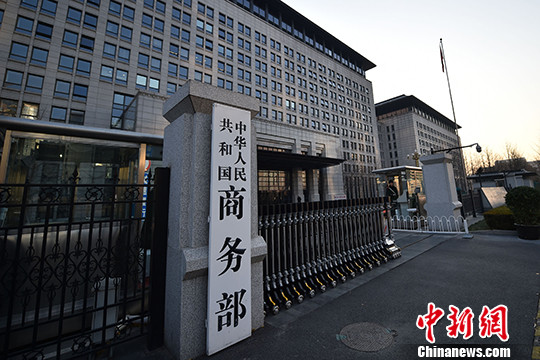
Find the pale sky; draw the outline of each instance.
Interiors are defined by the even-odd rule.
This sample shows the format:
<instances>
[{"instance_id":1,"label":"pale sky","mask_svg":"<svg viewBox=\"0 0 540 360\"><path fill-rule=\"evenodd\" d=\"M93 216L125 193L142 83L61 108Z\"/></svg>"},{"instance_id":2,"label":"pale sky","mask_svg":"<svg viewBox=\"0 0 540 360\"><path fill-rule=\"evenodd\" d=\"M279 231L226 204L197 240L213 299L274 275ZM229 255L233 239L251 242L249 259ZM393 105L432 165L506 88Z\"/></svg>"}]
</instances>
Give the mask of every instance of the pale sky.
<instances>
[{"instance_id":1,"label":"pale sky","mask_svg":"<svg viewBox=\"0 0 540 360\"><path fill-rule=\"evenodd\" d=\"M477 143L503 155L506 142L513 144L531 161L539 156L531 149L540 146L540 0L331 0L285 0L283 1L377 65L367 72L367 77L373 84L375 103L403 94L415 96L453 121L451 105L446 76L442 71L439 50L440 37L443 41L457 121L461 128L462 145Z\"/></svg>"}]
</instances>

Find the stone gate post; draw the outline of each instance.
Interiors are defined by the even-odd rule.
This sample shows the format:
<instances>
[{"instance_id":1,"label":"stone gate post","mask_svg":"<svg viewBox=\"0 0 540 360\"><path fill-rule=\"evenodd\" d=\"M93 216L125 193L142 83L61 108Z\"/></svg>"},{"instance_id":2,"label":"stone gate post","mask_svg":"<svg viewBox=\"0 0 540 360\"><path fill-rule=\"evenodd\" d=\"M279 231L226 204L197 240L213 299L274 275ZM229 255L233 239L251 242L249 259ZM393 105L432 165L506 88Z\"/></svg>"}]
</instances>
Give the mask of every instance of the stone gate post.
<instances>
[{"instance_id":1,"label":"stone gate post","mask_svg":"<svg viewBox=\"0 0 540 360\"><path fill-rule=\"evenodd\" d=\"M259 110L258 100L254 98L198 82L188 82L165 102L162 115L171 123L165 128L163 156L164 165L170 167L170 187L166 287L165 312L165 345L177 360L194 358L205 353L206 348L207 292L210 198L211 129L213 104L218 103L249 111L252 118ZM263 308L263 284L262 261L266 253L266 243L258 235L256 130L251 122L252 135L251 160L252 204L245 207L251 211L251 280L252 328L256 329L263 326L264 321Z\"/></svg>"}]
</instances>

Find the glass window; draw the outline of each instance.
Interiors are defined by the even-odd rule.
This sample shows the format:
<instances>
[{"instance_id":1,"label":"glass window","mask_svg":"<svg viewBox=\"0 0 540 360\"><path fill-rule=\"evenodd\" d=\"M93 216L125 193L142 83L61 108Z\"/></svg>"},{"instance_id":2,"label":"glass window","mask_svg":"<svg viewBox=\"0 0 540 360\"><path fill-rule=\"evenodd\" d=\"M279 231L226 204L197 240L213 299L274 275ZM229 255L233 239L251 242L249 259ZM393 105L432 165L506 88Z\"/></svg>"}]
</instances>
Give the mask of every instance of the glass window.
<instances>
[{"instance_id":1,"label":"glass window","mask_svg":"<svg viewBox=\"0 0 540 360\"><path fill-rule=\"evenodd\" d=\"M111 128L123 128L121 116L124 111L133 100L133 96L120 93L115 93L113 100L113 108L111 120Z\"/></svg>"},{"instance_id":2,"label":"glass window","mask_svg":"<svg viewBox=\"0 0 540 360\"><path fill-rule=\"evenodd\" d=\"M196 46L202 48L204 45L204 38L201 36L197 35L196 38Z\"/></svg>"},{"instance_id":3,"label":"glass window","mask_svg":"<svg viewBox=\"0 0 540 360\"><path fill-rule=\"evenodd\" d=\"M21 117L23 118L34 119L34 120L38 118L39 109L39 105L31 103L23 102L23 105L21 109Z\"/></svg>"},{"instance_id":4,"label":"glass window","mask_svg":"<svg viewBox=\"0 0 540 360\"><path fill-rule=\"evenodd\" d=\"M69 7L68 10L67 17L67 21L72 22L77 24L81 24L80 23L82 16L82 11L79 10L71 7Z\"/></svg>"},{"instance_id":5,"label":"glass window","mask_svg":"<svg viewBox=\"0 0 540 360\"><path fill-rule=\"evenodd\" d=\"M44 66L46 65L48 57L48 50L38 48L34 47L32 51L31 63Z\"/></svg>"},{"instance_id":6,"label":"glass window","mask_svg":"<svg viewBox=\"0 0 540 360\"><path fill-rule=\"evenodd\" d=\"M94 47L94 39L90 37L83 35L81 37L80 48L84 50L86 50L92 52Z\"/></svg>"},{"instance_id":7,"label":"glass window","mask_svg":"<svg viewBox=\"0 0 540 360\"><path fill-rule=\"evenodd\" d=\"M112 36L117 37L119 32L119 24L109 21L107 21L106 32L107 34Z\"/></svg>"},{"instance_id":8,"label":"glass window","mask_svg":"<svg viewBox=\"0 0 540 360\"><path fill-rule=\"evenodd\" d=\"M70 113L69 123L73 124L82 125L84 124L84 120L85 112L81 110L72 109Z\"/></svg>"},{"instance_id":9,"label":"glass window","mask_svg":"<svg viewBox=\"0 0 540 360\"><path fill-rule=\"evenodd\" d=\"M156 2L156 6L155 7L156 11L157 11L161 13L165 13L166 8L166 4L162 1L157 0Z\"/></svg>"},{"instance_id":10,"label":"glass window","mask_svg":"<svg viewBox=\"0 0 540 360\"><path fill-rule=\"evenodd\" d=\"M208 74L204 74L204 82L208 84L211 84L212 82L212 76Z\"/></svg>"},{"instance_id":11,"label":"glass window","mask_svg":"<svg viewBox=\"0 0 540 360\"><path fill-rule=\"evenodd\" d=\"M121 38L124 40L131 42L132 38L132 29L128 27L124 26L122 26L121 29Z\"/></svg>"},{"instance_id":12,"label":"glass window","mask_svg":"<svg viewBox=\"0 0 540 360\"><path fill-rule=\"evenodd\" d=\"M63 43L65 45L73 47L76 47L78 42L78 34L70 31L69 30L65 30L64 32Z\"/></svg>"},{"instance_id":13,"label":"glass window","mask_svg":"<svg viewBox=\"0 0 540 360\"><path fill-rule=\"evenodd\" d=\"M14 100L6 99L0 99L0 114L2 115L15 117L17 112L18 102Z\"/></svg>"},{"instance_id":14,"label":"glass window","mask_svg":"<svg viewBox=\"0 0 540 360\"><path fill-rule=\"evenodd\" d=\"M58 67L59 69L67 71L72 72L74 67L74 57L72 57L67 55L61 54L60 57L59 61L59 65Z\"/></svg>"},{"instance_id":15,"label":"glass window","mask_svg":"<svg viewBox=\"0 0 540 360\"><path fill-rule=\"evenodd\" d=\"M20 60L25 62L28 54L28 49L29 47L27 45L15 42L13 42L11 48L9 58Z\"/></svg>"},{"instance_id":16,"label":"glass window","mask_svg":"<svg viewBox=\"0 0 540 360\"><path fill-rule=\"evenodd\" d=\"M182 16L182 22L189 25L191 24L191 15L188 13L184 12Z\"/></svg>"},{"instance_id":17,"label":"glass window","mask_svg":"<svg viewBox=\"0 0 540 360\"><path fill-rule=\"evenodd\" d=\"M126 6L124 6L123 14L123 18L129 20L129 21L133 21L134 19L135 10L133 8Z\"/></svg>"},{"instance_id":18,"label":"glass window","mask_svg":"<svg viewBox=\"0 0 540 360\"><path fill-rule=\"evenodd\" d=\"M110 1L109 8L109 13L119 16L120 16L121 12L121 3L114 1Z\"/></svg>"},{"instance_id":19,"label":"glass window","mask_svg":"<svg viewBox=\"0 0 540 360\"><path fill-rule=\"evenodd\" d=\"M36 29L36 36L41 38L48 39L50 40L52 36L53 26L45 23L39 22L38 23Z\"/></svg>"},{"instance_id":20,"label":"glass window","mask_svg":"<svg viewBox=\"0 0 540 360\"><path fill-rule=\"evenodd\" d=\"M150 77L149 84L149 90L155 91L159 91L159 87L160 81L159 79L151 78Z\"/></svg>"},{"instance_id":21,"label":"glass window","mask_svg":"<svg viewBox=\"0 0 540 360\"><path fill-rule=\"evenodd\" d=\"M221 78L218 78L217 81L217 86L221 88L224 88L225 84L224 86L225 80Z\"/></svg>"},{"instance_id":22,"label":"glass window","mask_svg":"<svg viewBox=\"0 0 540 360\"><path fill-rule=\"evenodd\" d=\"M130 57L130 49L119 47L118 54L118 60L124 62L129 63Z\"/></svg>"},{"instance_id":23,"label":"glass window","mask_svg":"<svg viewBox=\"0 0 540 360\"><path fill-rule=\"evenodd\" d=\"M161 59L153 57L152 56L151 63L151 69L157 71L161 71Z\"/></svg>"},{"instance_id":24,"label":"glass window","mask_svg":"<svg viewBox=\"0 0 540 360\"><path fill-rule=\"evenodd\" d=\"M164 29L164 22L161 20L156 18L154 22L154 29L159 32L163 33Z\"/></svg>"},{"instance_id":25,"label":"glass window","mask_svg":"<svg viewBox=\"0 0 540 360\"><path fill-rule=\"evenodd\" d=\"M104 45L104 56L114 58L116 57L116 46L113 44L105 42Z\"/></svg>"},{"instance_id":26,"label":"glass window","mask_svg":"<svg viewBox=\"0 0 540 360\"><path fill-rule=\"evenodd\" d=\"M65 81L57 80L56 83L55 87L54 96L65 98L69 97L71 87L71 83Z\"/></svg>"},{"instance_id":27,"label":"glass window","mask_svg":"<svg viewBox=\"0 0 540 360\"><path fill-rule=\"evenodd\" d=\"M185 30L182 30L182 41L189 42L190 42L190 32Z\"/></svg>"},{"instance_id":28,"label":"glass window","mask_svg":"<svg viewBox=\"0 0 540 360\"><path fill-rule=\"evenodd\" d=\"M142 20L142 24L143 26L152 27L153 20L152 16L145 14L143 14Z\"/></svg>"},{"instance_id":29,"label":"glass window","mask_svg":"<svg viewBox=\"0 0 540 360\"><path fill-rule=\"evenodd\" d=\"M201 65L202 67L203 63L203 58L204 58L202 54L198 53L195 53L195 62L197 65Z\"/></svg>"},{"instance_id":30,"label":"glass window","mask_svg":"<svg viewBox=\"0 0 540 360\"><path fill-rule=\"evenodd\" d=\"M100 4L100 0L87 0L87 3L91 5L95 6L99 8Z\"/></svg>"},{"instance_id":31,"label":"glass window","mask_svg":"<svg viewBox=\"0 0 540 360\"><path fill-rule=\"evenodd\" d=\"M116 71L116 75L115 80L117 83L124 84L124 85L127 84L128 76L128 71L117 69Z\"/></svg>"},{"instance_id":32,"label":"glass window","mask_svg":"<svg viewBox=\"0 0 540 360\"><path fill-rule=\"evenodd\" d=\"M156 38L154 36L152 43L152 47L153 49L158 51L162 51L163 43L162 39Z\"/></svg>"},{"instance_id":33,"label":"glass window","mask_svg":"<svg viewBox=\"0 0 540 360\"><path fill-rule=\"evenodd\" d=\"M151 40L151 36L144 33L141 33L140 38L140 45L147 47L150 47Z\"/></svg>"},{"instance_id":34,"label":"glass window","mask_svg":"<svg viewBox=\"0 0 540 360\"><path fill-rule=\"evenodd\" d=\"M136 87L144 89L148 88L147 87L147 77L143 75L138 74L136 80Z\"/></svg>"},{"instance_id":35,"label":"glass window","mask_svg":"<svg viewBox=\"0 0 540 360\"><path fill-rule=\"evenodd\" d=\"M84 26L92 29L96 29L98 20L98 17L88 13L85 13L84 22Z\"/></svg>"},{"instance_id":36,"label":"glass window","mask_svg":"<svg viewBox=\"0 0 540 360\"><path fill-rule=\"evenodd\" d=\"M33 25L33 20L25 17L19 16L17 19L15 30L29 35L32 33Z\"/></svg>"},{"instance_id":37,"label":"glass window","mask_svg":"<svg viewBox=\"0 0 540 360\"><path fill-rule=\"evenodd\" d=\"M6 72L4 84L5 87L13 89L20 89L22 84L23 73L21 72L16 71L12 70L7 70Z\"/></svg>"},{"instance_id":38,"label":"glass window","mask_svg":"<svg viewBox=\"0 0 540 360\"><path fill-rule=\"evenodd\" d=\"M77 100L86 101L88 92L88 86L79 84L74 84L73 91L73 100Z\"/></svg>"},{"instance_id":39,"label":"glass window","mask_svg":"<svg viewBox=\"0 0 540 360\"><path fill-rule=\"evenodd\" d=\"M86 60L80 59L78 59L77 64L77 74L80 75L90 76L91 66L91 62Z\"/></svg>"},{"instance_id":40,"label":"glass window","mask_svg":"<svg viewBox=\"0 0 540 360\"><path fill-rule=\"evenodd\" d=\"M25 5L23 6L27 7L34 9L37 9L37 6L38 0L21 0L21 5Z\"/></svg>"},{"instance_id":41,"label":"glass window","mask_svg":"<svg viewBox=\"0 0 540 360\"><path fill-rule=\"evenodd\" d=\"M56 15L57 3L56 1L47 0L43 0L43 2L41 8L41 12L51 15Z\"/></svg>"},{"instance_id":42,"label":"glass window","mask_svg":"<svg viewBox=\"0 0 540 360\"><path fill-rule=\"evenodd\" d=\"M168 66L168 74L176 77L178 73L178 65L177 65L173 63L169 63Z\"/></svg>"},{"instance_id":43,"label":"glass window","mask_svg":"<svg viewBox=\"0 0 540 360\"><path fill-rule=\"evenodd\" d=\"M181 10L177 8L173 7L172 14L173 19L175 19L179 21L181 20Z\"/></svg>"},{"instance_id":44,"label":"glass window","mask_svg":"<svg viewBox=\"0 0 540 360\"><path fill-rule=\"evenodd\" d=\"M179 78L184 79L188 79L188 69L187 67L179 66Z\"/></svg>"},{"instance_id":45,"label":"glass window","mask_svg":"<svg viewBox=\"0 0 540 360\"><path fill-rule=\"evenodd\" d=\"M176 84L168 82L167 85L167 94L170 95L174 94L176 92L176 88L177 88Z\"/></svg>"},{"instance_id":46,"label":"glass window","mask_svg":"<svg viewBox=\"0 0 540 360\"><path fill-rule=\"evenodd\" d=\"M149 64L149 56L145 54L139 53L138 60L138 64L139 66L144 68L148 68Z\"/></svg>"},{"instance_id":47,"label":"glass window","mask_svg":"<svg viewBox=\"0 0 540 360\"><path fill-rule=\"evenodd\" d=\"M205 67L210 68L212 68L212 58L210 57L205 56Z\"/></svg>"},{"instance_id":48,"label":"glass window","mask_svg":"<svg viewBox=\"0 0 540 360\"><path fill-rule=\"evenodd\" d=\"M179 46L175 44L171 43L170 44L169 51L169 55L174 57L178 57L179 53Z\"/></svg>"},{"instance_id":49,"label":"glass window","mask_svg":"<svg viewBox=\"0 0 540 360\"><path fill-rule=\"evenodd\" d=\"M198 71L194 71L194 79L195 81L199 81L202 82L202 72Z\"/></svg>"},{"instance_id":50,"label":"glass window","mask_svg":"<svg viewBox=\"0 0 540 360\"><path fill-rule=\"evenodd\" d=\"M180 38L180 28L178 26L172 25L171 26L171 36L178 39Z\"/></svg>"},{"instance_id":51,"label":"glass window","mask_svg":"<svg viewBox=\"0 0 540 360\"><path fill-rule=\"evenodd\" d=\"M25 91L29 91L32 92L41 93L43 85L43 76L34 75L32 74L28 74Z\"/></svg>"},{"instance_id":52,"label":"glass window","mask_svg":"<svg viewBox=\"0 0 540 360\"><path fill-rule=\"evenodd\" d=\"M183 48L183 46L180 50L180 59L188 61L189 59L189 49Z\"/></svg>"},{"instance_id":53,"label":"glass window","mask_svg":"<svg viewBox=\"0 0 540 360\"><path fill-rule=\"evenodd\" d=\"M51 113L50 120L52 121L61 122L65 122L67 117L67 110L66 108L58 107L53 106L51 109Z\"/></svg>"}]
</instances>

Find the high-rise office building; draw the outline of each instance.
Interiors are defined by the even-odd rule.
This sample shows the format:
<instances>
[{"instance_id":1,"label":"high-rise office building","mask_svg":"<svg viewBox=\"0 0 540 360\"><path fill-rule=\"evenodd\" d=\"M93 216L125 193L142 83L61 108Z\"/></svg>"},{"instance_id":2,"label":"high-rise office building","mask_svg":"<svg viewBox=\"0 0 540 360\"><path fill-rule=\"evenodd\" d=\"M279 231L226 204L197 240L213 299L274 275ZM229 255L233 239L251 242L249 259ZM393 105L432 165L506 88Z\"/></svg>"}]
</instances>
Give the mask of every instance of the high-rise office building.
<instances>
[{"instance_id":1,"label":"high-rise office building","mask_svg":"<svg viewBox=\"0 0 540 360\"><path fill-rule=\"evenodd\" d=\"M0 108L2 120L9 117L30 119L41 126L32 131L10 128L6 136L10 143L3 147L3 175L19 181L25 177L41 181L58 180L76 166L84 176L91 177L116 171L117 176L131 174L132 167L141 167L138 143L120 145L113 142L40 134L44 122L83 132L112 129L139 134L162 135L167 122L162 116L162 103L188 81L198 81L260 99L260 111L255 120L259 160L259 187L261 200L267 202L330 200L361 195L363 177L380 165L378 138L371 83L365 74L375 64L281 1L259 0L78 0L64 1L42 0L0 0L0 72ZM160 156L144 147L144 156L158 160Z\"/></svg>"}]
</instances>

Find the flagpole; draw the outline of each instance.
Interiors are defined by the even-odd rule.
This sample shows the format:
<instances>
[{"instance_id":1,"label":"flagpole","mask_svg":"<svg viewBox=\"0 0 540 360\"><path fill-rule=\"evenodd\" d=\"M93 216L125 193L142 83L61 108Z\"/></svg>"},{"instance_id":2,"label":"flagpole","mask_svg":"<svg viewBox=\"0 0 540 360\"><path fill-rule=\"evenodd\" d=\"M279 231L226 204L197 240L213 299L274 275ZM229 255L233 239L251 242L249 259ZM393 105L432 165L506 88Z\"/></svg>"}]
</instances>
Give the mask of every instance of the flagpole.
<instances>
[{"instance_id":1,"label":"flagpole","mask_svg":"<svg viewBox=\"0 0 540 360\"><path fill-rule=\"evenodd\" d=\"M458 127L456 118L455 113L454 104L450 84L448 68L446 63L446 59L444 53L444 49L443 45L442 38L440 38L440 52L442 64L443 72L447 73L446 74L449 93L450 97L453 116L456 136L458 144L458 147L460 147L459 153L461 162L463 161L463 152L461 148L461 141L458 132ZM461 165L458 172L464 185L466 186L466 183L464 179L465 174L462 172Z\"/></svg>"},{"instance_id":2,"label":"flagpole","mask_svg":"<svg viewBox=\"0 0 540 360\"><path fill-rule=\"evenodd\" d=\"M453 100L450 84L448 68L446 62L443 45L442 38L440 40L440 44L441 60L443 64L443 70L446 74L449 92L450 97L453 116L455 127L455 132L457 136L458 134L458 129ZM458 141L460 141L459 136L458 137Z\"/></svg>"}]
</instances>

